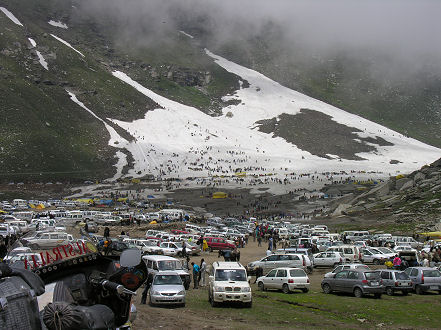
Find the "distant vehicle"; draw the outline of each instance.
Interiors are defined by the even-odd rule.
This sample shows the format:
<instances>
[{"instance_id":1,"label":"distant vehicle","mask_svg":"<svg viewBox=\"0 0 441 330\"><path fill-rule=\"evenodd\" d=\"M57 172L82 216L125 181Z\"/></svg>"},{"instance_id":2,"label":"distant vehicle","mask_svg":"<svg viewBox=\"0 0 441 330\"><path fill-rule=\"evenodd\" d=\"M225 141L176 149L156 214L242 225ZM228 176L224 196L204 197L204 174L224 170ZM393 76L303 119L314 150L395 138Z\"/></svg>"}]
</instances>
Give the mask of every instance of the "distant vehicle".
<instances>
[{"instance_id":1,"label":"distant vehicle","mask_svg":"<svg viewBox=\"0 0 441 330\"><path fill-rule=\"evenodd\" d=\"M149 290L149 304L152 306L160 304L164 304L168 305L173 304L179 305L185 308L185 302L186 290L180 277L177 272L171 271L167 272L161 272L156 274L153 279L152 284Z\"/></svg>"},{"instance_id":2,"label":"distant vehicle","mask_svg":"<svg viewBox=\"0 0 441 330\"><path fill-rule=\"evenodd\" d=\"M361 253L358 247L354 245L341 245L339 246L332 246L327 249L326 252L339 252L346 257L346 262L356 262L360 261L361 257Z\"/></svg>"},{"instance_id":3,"label":"distant vehicle","mask_svg":"<svg viewBox=\"0 0 441 330\"><path fill-rule=\"evenodd\" d=\"M366 265L357 263L355 264L348 264L340 265L333 269L332 271L325 274L325 277L331 277L335 274L343 270L370 270L370 268Z\"/></svg>"},{"instance_id":4,"label":"distant vehicle","mask_svg":"<svg viewBox=\"0 0 441 330\"><path fill-rule=\"evenodd\" d=\"M219 250L235 249L235 245L227 242L228 241L224 238L218 237L205 237L206 240L210 251Z\"/></svg>"},{"instance_id":5,"label":"distant vehicle","mask_svg":"<svg viewBox=\"0 0 441 330\"><path fill-rule=\"evenodd\" d=\"M314 267L336 267L341 264L345 262L345 257L338 252L323 252L316 254L313 259L314 261Z\"/></svg>"},{"instance_id":6,"label":"distant vehicle","mask_svg":"<svg viewBox=\"0 0 441 330\"><path fill-rule=\"evenodd\" d=\"M297 268L277 268L270 271L266 276L262 276L257 279L257 283L260 290L263 291L269 289L276 289L281 290L285 293L289 293L295 289L299 289L305 293L309 291L310 283L308 276L303 269Z\"/></svg>"},{"instance_id":7,"label":"distant vehicle","mask_svg":"<svg viewBox=\"0 0 441 330\"><path fill-rule=\"evenodd\" d=\"M384 288L381 282L380 274L378 271L362 270L342 270L334 275L333 277L325 277L322 281L321 286L324 293L328 294L334 291L353 293L355 297L360 298L368 294L372 294L377 298L381 298Z\"/></svg>"},{"instance_id":8,"label":"distant vehicle","mask_svg":"<svg viewBox=\"0 0 441 330\"><path fill-rule=\"evenodd\" d=\"M23 239L23 242L29 247L34 250L42 249L53 248L60 245L65 245L75 241L72 235L66 233L58 232L38 232L35 237Z\"/></svg>"},{"instance_id":9,"label":"distant vehicle","mask_svg":"<svg viewBox=\"0 0 441 330\"><path fill-rule=\"evenodd\" d=\"M299 268L306 269L306 265L305 256L301 254L273 254L256 261L252 262L247 265L248 272L255 273L257 267L263 268L263 273L266 274L270 271L275 268L285 267L294 268Z\"/></svg>"}]
</instances>

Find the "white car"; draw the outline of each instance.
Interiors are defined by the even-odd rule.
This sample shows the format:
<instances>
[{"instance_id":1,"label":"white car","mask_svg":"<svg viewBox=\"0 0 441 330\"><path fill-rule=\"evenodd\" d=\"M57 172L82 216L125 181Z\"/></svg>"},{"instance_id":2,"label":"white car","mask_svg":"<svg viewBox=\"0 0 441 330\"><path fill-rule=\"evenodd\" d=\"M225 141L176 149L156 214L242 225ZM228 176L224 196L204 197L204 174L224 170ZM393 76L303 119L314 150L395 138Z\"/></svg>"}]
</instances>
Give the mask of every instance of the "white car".
<instances>
[{"instance_id":1,"label":"white car","mask_svg":"<svg viewBox=\"0 0 441 330\"><path fill-rule=\"evenodd\" d=\"M183 244L182 242L162 242L159 246L159 250L161 251L163 255L174 256L179 256L182 254ZM185 248L186 254L191 254L192 252L191 248L186 247Z\"/></svg>"},{"instance_id":2,"label":"white car","mask_svg":"<svg viewBox=\"0 0 441 330\"><path fill-rule=\"evenodd\" d=\"M332 271L325 274L325 277L331 277L335 274L343 270L352 270L356 269L365 270L370 270L370 269L367 265L356 263L352 263L354 264L346 264L340 265L333 269Z\"/></svg>"},{"instance_id":3,"label":"white car","mask_svg":"<svg viewBox=\"0 0 441 330\"><path fill-rule=\"evenodd\" d=\"M405 251L417 251L414 249L409 245L400 245L402 246L398 246L394 247L394 251L398 253L398 252Z\"/></svg>"},{"instance_id":4,"label":"white car","mask_svg":"<svg viewBox=\"0 0 441 330\"><path fill-rule=\"evenodd\" d=\"M327 267L335 267L345 262L345 257L338 252L320 252L322 253L315 254L313 259L314 261L314 267L318 267L322 266Z\"/></svg>"},{"instance_id":5,"label":"white car","mask_svg":"<svg viewBox=\"0 0 441 330\"><path fill-rule=\"evenodd\" d=\"M281 290L285 293L288 293L296 289L302 290L305 293L309 291L310 283L308 276L303 269L297 268L277 268L270 271L266 276L262 276L257 279L257 283L260 290L263 291L269 289L276 289Z\"/></svg>"},{"instance_id":6,"label":"white car","mask_svg":"<svg viewBox=\"0 0 441 330\"><path fill-rule=\"evenodd\" d=\"M386 255L382 253L374 248L362 248L361 251L362 253L362 257L361 261L365 263L372 263L378 265L383 264L390 258Z\"/></svg>"}]
</instances>

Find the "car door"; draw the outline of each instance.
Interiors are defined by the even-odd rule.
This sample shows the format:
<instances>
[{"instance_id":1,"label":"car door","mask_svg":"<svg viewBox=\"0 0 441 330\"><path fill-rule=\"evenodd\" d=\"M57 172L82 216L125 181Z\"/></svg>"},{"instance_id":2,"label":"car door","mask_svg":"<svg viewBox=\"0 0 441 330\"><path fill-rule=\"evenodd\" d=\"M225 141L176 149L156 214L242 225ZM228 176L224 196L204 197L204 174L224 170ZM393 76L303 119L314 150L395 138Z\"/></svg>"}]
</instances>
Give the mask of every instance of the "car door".
<instances>
[{"instance_id":1,"label":"car door","mask_svg":"<svg viewBox=\"0 0 441 330\"><path fill-rule=\"evenodd\" d=\"M274 281L277 271L277 269L274 269L270 271L263 279L264 286L267 288L274 288L275 284L274 285Z\"/></svg>"},{"instance_id":2,"label":"car door","mask_svg":"<svg viewBox=\"0 0 441 330\"><path fill-rule=\"evenodd\" d=\"M276 260L277 266L278 267L290 267L292 263L291 258L289 258L293 256L287 255L280 255L277 261Z\"/></svg>"},{"instance_id":3,"label":"car door","mask_svg":"<svg viewBox=\"0 0 441 330\"><path fill-rule=\"evenodd\" d=\"M324 253L320 253L315 257L314 258L314 265L317 266L324 266L325 264L325 259L324 261L326 254L326 253L322 252Z\"/></svg>"},{"instance_id":4,"label":"car door","mask_svg":"<svg viewBox=\"0 0 441 330\"><path fill-rule=\"evenodd\" d=\"M261 265L263 269L264 273L268 273L271 270L277 267L276 264L277 259L278 261L279 255L271 255L261 260Z\"/></svg>"},{"instance_id":5,"label":"car door","mask_svg":"<svg viewBox=\"0 0 441 330\"><path fill-rule=\"evenodd\" d=\"M347 280L343 281L342 282L342 289L340 290L347 292L353 292L355 285L359 284L362 274L356 271L351 271L353 270L349 271L348 272Z\"/></svg>"},{"instance_id":6,"label":"car door","mask_svg":"<svg viewBox=\"0 0 441 330\"><path fill-rule=\"evenodd\" d=\"M383 286L386 287L395 285L394 284L392 280L391 273L391 272L386 271L382 271L380 275L381 278L383 282Z\"/></svg>"},{"instance_id":7,"label":"car door","mask_svg":"<svg viewBox=\"0 0 441 330\"><path fill-rule=\"evenodd\" d=\"M369 262L369 263L373 262L373 260L372 253L368 250L363 250L363 262Z\"/></svg>"},{"instance_id":8,"label":"car door","mask_svg":"<svg viewBox=\"0 0 441 330\"><path fill-rule=\"evenodd\" d=\"M331 286L332 290L340 291L344 291L345 283L347 280L348 275L349 271L348 270L344 270L337 273L336 274L333 280L332 282L331 280L332 285Z\"/></svg>"},{"instance_id":9,"label":"car door","mask_svg":"<svg viewBox=\"0 0 441 330\"><path fill-rule=\"evenodd\" d=\"M278 289L282 289L283 284L286 283L287 283L287 270L285 269L278 269L276 275L274 279L274 288Z\"/></svg>"}]
</instances>

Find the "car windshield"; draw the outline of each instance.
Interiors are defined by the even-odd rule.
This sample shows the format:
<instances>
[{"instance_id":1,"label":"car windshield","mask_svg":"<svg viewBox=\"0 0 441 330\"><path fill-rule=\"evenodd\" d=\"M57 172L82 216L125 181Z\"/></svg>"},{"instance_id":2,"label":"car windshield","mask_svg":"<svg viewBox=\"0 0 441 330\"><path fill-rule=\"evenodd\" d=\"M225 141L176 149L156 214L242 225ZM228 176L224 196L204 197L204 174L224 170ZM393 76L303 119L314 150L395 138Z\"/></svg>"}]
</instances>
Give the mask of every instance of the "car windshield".
<instances>
[{"instance_id":1,"label":"car windshield","mask_svg":"<svg viewBox=\"0 0 441 330\"><path fill-rule=\"evenodd\" d=\"M159 275L155 276L153 283L155 285L182 285L182 283L181 278L177 275Z\"/></svg>"},{"instance_id":2,"label":"car windshield","mask_svg":"<svg viewBox=\"0 0 441 330\"><path fill-rule=\"evenodd\" d=\"M183 247L182 242L175 242L176 247L181 248Z\"/></svg>"},{"instance_id":3,"label":"car windshield","mask_svg":"<svg viewBox=\"0 0 441 330\"><path fill-rule=\"evenodd\" d=\"M380 278L380 273L378 272L366 272L364 273L367 280L376 280Z\"/></svg>"},{"instance_id":4,"label":"car windshield","mask_svg":"<svg viewBox=\"0 0 441 330\"><path fill-rule=\"evenodd\" d=\"M378 249L381 253L386 254L394 253L393 251L387 248L381 247L379 247L375 249Z\"/></svg>"},{"instance_id":5,"label":"car windshield","mask_svg":"<svg viewBox=\"0 0 441 330\"><path fill-rule=\"evenodd\" d=\"M291 277L306 277L306 274L303 270L299 269L292 269L291 271L290 269L290 273L289 271Z\"/></svg>"},{"instance_id":6,"label":"car windshield","mask_svg":"<svg viewBox=\"0 0 441 330\"><path fill-rule=\"evenodd\" d=\"M354 268L359 269L365 269L369 270L370 268L368 266L364 265L358 265Z\"/></svg>"},{"instance_id":7,"label":"car windshield","mask_svg":"<svg viewBox=\"0 0 441 330\"><path fill-rule=\"evenodd\" d=\"M396 272L395 275L396 279L399 280L408 280L410 279L408 275L406 273L402 272Z\"/></svg>"},{"instance_id":8,"label":"car windshield","mask_svg":"<svg viewBox=\"0 0 441 330\"><path fill-rule=\"evenodd\" d=\"M247 281L246 273L245 270L241 269L217 269L215 275L215 280L218 281Z\"/></svg>"},{"instance_id":9,"label":"car windshield","mask_svg":"<svg viewBox=\"0 0 441 330\"><path fill-rule=\"evenodd\" d=\"M165 260L161 261L158 261L158 266L159 270L163 271L168 270L173 270L182 269L182 264L177 260Z\"/></svg>"},{"instance_id":10,"label":"car windshield","mask_svg":"<svg viewBox=\"0 0 441 330\"><path fill-rule=\"evenodd\" d=\"M437 270L435 269L433 270L423 270L423 273L424 277L441 277L441 273Z\"/></svg>"}]
</instances>

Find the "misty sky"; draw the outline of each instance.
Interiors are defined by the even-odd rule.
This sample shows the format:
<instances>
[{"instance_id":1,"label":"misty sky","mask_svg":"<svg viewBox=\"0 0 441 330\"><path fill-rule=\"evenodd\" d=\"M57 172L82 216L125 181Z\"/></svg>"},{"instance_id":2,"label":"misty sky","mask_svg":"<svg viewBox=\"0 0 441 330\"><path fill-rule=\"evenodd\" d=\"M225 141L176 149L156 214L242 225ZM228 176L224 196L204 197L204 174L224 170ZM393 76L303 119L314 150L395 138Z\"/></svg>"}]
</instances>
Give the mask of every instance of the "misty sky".
<instances>
[{"instance_id":1,"label":"misty sky","mask_svg":"<svg viewBox=\"0 0 441 330\"><path fill-rule=\"evenodd\" d=\"M155 37L151 33L160 33L164 31L179 28L178 24L172 16L176 17L176 13L188 16L196 20L203 16L209 17L206 21L214 31L218 42L260 31L269 21L283 28L283 37L288 41L300 42L314 50L324 52L338 48L371 48L399 57L408 57L417 58L421 56L441 60L441 0L283 0L270 1L266 0L172 0L167 1L149 0L91 0L83 7L90 14L115 18L126 28L123 35L141 38Z\"/></svg>"}]
</instances>

